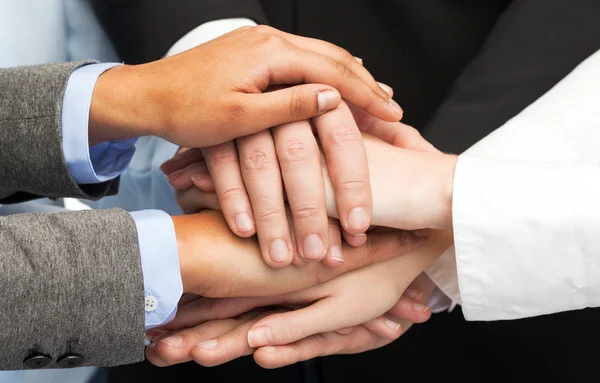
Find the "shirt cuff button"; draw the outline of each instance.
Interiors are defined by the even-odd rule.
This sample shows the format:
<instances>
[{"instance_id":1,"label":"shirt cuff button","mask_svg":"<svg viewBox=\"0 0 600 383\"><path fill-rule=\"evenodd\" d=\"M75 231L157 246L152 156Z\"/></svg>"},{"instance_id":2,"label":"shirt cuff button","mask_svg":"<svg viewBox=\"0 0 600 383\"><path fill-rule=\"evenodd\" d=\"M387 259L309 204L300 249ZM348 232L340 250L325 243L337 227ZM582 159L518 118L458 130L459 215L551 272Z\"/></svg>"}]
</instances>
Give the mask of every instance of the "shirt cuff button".
<instances>
[{"instance_id":1,"label":"shirt cuff button","mask_svg":"<svg viewBox=\"0 0 600 383\"><path fill-rule=\"evenodd\" d=\"M152 312L156 310L158 306L158 301L156 297L152 296L146 296L145 299L145 311L148 312Z\"/></svg>"}]
</instances>

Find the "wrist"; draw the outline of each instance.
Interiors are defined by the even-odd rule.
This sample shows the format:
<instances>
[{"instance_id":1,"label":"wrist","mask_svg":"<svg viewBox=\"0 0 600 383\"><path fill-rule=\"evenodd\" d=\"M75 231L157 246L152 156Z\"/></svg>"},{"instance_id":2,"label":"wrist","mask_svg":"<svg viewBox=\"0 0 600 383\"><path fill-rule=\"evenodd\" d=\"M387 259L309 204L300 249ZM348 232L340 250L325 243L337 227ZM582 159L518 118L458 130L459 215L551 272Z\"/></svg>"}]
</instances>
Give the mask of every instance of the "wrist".
<instances>
[{"instance_id":1,"label":"wrist","mask_svg":"<svg viewBox=\"0 0 600 383\"><path fill-rule=\"evenodd\" d=\"M452 206L454 182L454 177L458 156L445 154L438 159L437 173L435 178L437 183L434 188L436 205L437 206L436 213L432 218L431 227L432 228L448 230L452 230Z\"/></svg>"},{"instance_id":2,"label":"wrist","mask_svg":"<svg viewBox=\"0 0 600 383\"><path fill-rule=\"evenodd\" d=\"M94 88L89 116L89 144L92 145L103 142L139 137L147 135L154 135L152 122L157 120L147 114L152 110L149 100L153 99L144 79L140 74L138 66L122 65L110 69L100 75Z\"/></svg>"},{"instance_id":3,"label":"wrist","mask_svg":"<svg viewBox=\"0 0 600 383\"><path fill-rule=\"evenodd\" d=\"M183 289L183 293L198 291L197 286L195 286L190 258L190 233L190 225L188 225L186 221L189 216L173 216L172 219L176 237L179 257L180 270Z\"/></svg>"}]
</instances>

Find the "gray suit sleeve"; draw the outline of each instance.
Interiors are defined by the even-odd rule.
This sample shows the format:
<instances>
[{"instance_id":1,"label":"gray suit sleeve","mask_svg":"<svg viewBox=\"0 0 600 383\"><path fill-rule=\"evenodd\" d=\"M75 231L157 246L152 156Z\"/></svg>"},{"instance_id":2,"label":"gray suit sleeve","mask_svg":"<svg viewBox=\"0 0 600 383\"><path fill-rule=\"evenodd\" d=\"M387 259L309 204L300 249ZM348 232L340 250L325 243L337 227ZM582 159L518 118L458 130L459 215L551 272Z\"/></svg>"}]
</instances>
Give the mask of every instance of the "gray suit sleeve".
<instances>
[{"instance_id":1,"label":"gray suit sleeve","mask_svg":"<svg viewBox=\"0 0 600 383\"><path fill-rule=\"evenodd\" d=\"M143 280L136 228L132 216L120 209L47 214L38 213L16 215L0 218L0 290L3 296L0 300L0 324L3 330L0 334L0 369L24 369L24 361L36 355L44 355L52 360L50 367L55 367L62 358L69 355L80 357L86 365L112 366L140 361L144 356L144 299Z\"/></svg>"},{"instance_id":2,"label":"gray suit sleeve","mask_svg":"<svg viewBox=\"0 0 600 383\"><path fill-rule=\"evenodd\" d=\"M87 185L77 185L71 176L64 158L62 144L62 106L64 94L68 79L71 73L80 66L94 61L54 64L4 69L0 69L0 203L18 202L37 197L69 197L89 199L97 199L110 194L116 194L119 179L99 184Z\"/></svg>"},{"instance_id":3,"label":"gray suit sleeve","mask_svg":"<svg viewBox=\"0 0 600 383\"><path fill-rule=\"evenodd\" d=\"M122 209L56 214L23 214L0 218L0 324L3 330L0 335L0 369L21 369L25 367L64 366L65 358L87 365L111 366L141 361L144 355L144 288L136 226L131 216ZM71 177L63 156L61 130L61 114L64 91L71 72L84 63L68 63L0 70L0 204L38 196L58 197L99 198L116 190L116 182L95 185L77 185ZM44 363L36 364L41 359Z\"/></svg>"}]
</instances>

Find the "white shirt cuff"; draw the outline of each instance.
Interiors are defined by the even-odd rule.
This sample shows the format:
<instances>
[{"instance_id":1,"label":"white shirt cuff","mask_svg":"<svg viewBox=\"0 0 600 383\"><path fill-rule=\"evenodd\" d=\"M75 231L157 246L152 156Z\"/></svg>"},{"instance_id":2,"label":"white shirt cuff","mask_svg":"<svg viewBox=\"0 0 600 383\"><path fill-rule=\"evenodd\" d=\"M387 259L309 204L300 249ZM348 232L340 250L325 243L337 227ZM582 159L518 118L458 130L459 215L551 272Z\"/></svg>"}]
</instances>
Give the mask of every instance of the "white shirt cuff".
<instances>
[{"instance_id":1,"label":"white shirt cuff","mask_svg":"<svg viewBox=\"0 0 600 383\"><path fill-rule=\"evenodd\" d=\"M207 42L220 36L242 27L247 26L256 26L257 24L251 20L243 18L235 18L233 19L227 19L217 20L205 23L192 30L174 44L166 55L168 57L185 51Z\"/></svg>"},{"instance_id":2,"label":"white shirt cuff","mask_svg":"<svg viewBox=\"0 0 600 383\"><path fill-rule=\"evenodd\" d=\"M458 160L455 177L453 212L454 233L458 270L458 278L464 316L469 320L515 319L600 305L600 236L597 231L600 226L600 165L515 161L462 157Z\"/></svg>"}]
</instances>

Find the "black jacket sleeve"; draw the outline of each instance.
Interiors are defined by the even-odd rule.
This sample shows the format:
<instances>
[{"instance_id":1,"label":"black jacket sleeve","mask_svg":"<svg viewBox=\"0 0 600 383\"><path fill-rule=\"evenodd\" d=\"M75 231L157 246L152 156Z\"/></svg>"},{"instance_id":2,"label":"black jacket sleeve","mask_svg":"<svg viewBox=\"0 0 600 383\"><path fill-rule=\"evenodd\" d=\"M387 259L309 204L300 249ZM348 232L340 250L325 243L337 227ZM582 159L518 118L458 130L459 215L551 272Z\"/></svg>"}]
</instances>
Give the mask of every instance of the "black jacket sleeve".
<instances>
[{"instance_id":1,"label":"black jacket sleeve","mask_svg":"<svg viewBox=\"0 0 600 383\"><path fill-rule=\"evenodd\" d=\"M596 0L516 0L503 12L477 56L464 70L455 83L451 91L428 125L422 130L422 134L441 150L456 153L461 153L515 116L554 86L579 64L600 48L600 23L597 18L600 13L600 2Z\"/></svg>"},{"instance_id":2,"label":"black jacket sleeve","mask_svg":"<svg viewBox=\"0 0 600 383\"><path fill-rule=\"evenodd\" d=\"M266 23L266 18L258 0L91 0L95 12L97 17L113 44L117 52L125 63L136 64L157 60L165 55L171 46L187 33L203 23L215 20L231 18L248 18L260 24Z\"/></svg>"}]
</instances>

